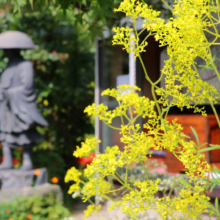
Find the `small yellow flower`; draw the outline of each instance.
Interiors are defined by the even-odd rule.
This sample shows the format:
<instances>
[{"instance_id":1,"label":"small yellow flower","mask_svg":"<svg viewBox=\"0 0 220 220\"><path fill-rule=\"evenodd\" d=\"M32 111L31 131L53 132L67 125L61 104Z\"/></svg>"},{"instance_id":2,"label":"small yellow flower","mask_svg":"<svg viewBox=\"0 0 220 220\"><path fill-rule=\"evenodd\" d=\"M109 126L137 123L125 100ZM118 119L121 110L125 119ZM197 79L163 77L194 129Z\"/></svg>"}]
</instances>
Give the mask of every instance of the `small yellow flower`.
<instances>
[{"instance_id":1,"label":"small yellow flower","mask_svg":"<svg viewBox=\"0 0 220 220\"><path fill-rule=\"evenodd\" d=\"M44 100L43 103L45 106L48 106L49 104L48 100Z\"/></svg>"}]
</instances>

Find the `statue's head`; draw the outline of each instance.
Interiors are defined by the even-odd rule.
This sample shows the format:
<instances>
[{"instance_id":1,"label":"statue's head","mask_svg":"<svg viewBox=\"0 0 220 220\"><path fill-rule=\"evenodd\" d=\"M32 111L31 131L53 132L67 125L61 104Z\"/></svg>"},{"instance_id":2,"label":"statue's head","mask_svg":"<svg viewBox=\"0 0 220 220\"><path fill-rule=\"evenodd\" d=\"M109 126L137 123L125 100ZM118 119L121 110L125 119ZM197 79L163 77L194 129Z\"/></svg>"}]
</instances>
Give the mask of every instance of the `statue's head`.
<instances>
[{"instance_id":1,"label":"statue's head","mask_svg":"<svg viewBox=\"0 0 220 220\"><path fill-rule=\"evenodd\" d=\"M35 46L31 38L24 33L23 33L19 31L7 31L0 34L0 49L34 49L35 47Z\"/></svg>"},{"instance_id":2,"label":"statue's head","mask_svg":"<svg viewBox=\"0 0 220 220\"><path fill-rule=\"evenodd\" d=\"M10 58L20 56L20 50L25 49L34 49L35 47L35 46L31 38L24 33L23 33L19 31L7 31L0 34L0 49L3 49L6 56Z\"/></svg>"}]
</instances>

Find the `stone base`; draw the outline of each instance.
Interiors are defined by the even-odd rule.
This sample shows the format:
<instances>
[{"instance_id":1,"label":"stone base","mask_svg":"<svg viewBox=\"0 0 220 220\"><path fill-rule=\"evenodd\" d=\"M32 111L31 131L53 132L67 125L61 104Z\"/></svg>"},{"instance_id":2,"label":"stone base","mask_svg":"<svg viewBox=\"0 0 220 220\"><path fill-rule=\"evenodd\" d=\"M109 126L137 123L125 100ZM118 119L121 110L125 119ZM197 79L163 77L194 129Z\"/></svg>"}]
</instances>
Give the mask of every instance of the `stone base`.
<instances>
[{"instance_id":1,"label":"stone base","mask_svg":"<svg viewBox=\"0 0 220 220\"><path fill-rule=\"evenodd\" d=\"M7 170L0 170L0 187L1 191L5 190L14 189L20 189L25 187L36 186L43 185L41 184L47 183L48 179L48 175L47 170L46 168L40 168L42 169L28 170L27 171L15 169Z\"/></svg>"},{"instance_id":2,"label":"stone base","mask_svg":"<svg viewBox=\"0 0 220 220\"><path fill-rule=\"evenodd\" d=\"M35 195L40 196L45 196L50 195L48 194L52 192L54 195L58 196L61 201L63 201L63 194L59 185L46 183L45 184L33 187L26 187L19 190L15 189L11 189L0 191L0 203L7 202L9 202L15 199L16 197L21 196L31 196Z\"/></svg>"}]
</instances>

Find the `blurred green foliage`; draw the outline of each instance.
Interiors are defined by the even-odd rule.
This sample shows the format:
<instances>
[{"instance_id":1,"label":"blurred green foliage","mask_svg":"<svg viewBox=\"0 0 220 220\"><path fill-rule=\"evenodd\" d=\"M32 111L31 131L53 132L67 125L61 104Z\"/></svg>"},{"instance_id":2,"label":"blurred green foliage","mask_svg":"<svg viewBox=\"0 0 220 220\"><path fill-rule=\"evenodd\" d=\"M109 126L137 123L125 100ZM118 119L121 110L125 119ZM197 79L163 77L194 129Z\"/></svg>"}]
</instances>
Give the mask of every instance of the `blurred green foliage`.
<instances>
[{"instance_id":1,"label":"blurred green foliage","mask_svg":"<svg viewBox=\"0 0 220 220\"><path fill-rule=\"evenodd\" d=\"M21 51L23 55L32 61L35 71L35 84L37 96L37 103L40 110L43 115L49 123L49 127L45 128L38 128L38 131L44 135L45 140L34 148L34 156L33 160L36 168L47 167L49 174L49 182L53 176L59 177L59 183L64 191L65 196L68 188L63 179L67 169L76 165L76 160L71 156L75 148L83 140L86 134L94 134L94 128L89 117L83 112L85 107L94 101L94 53L91 46L87 40L87 35L83 31L83 27L79 25L73 29L72 18L70 15L65 15L61 12L57 12L54 8L29 11L22 7L23 15L21 16L13 14L12 9L6 4L0 10L0 32L11 30L18 30L28 34L33 40L36 45L36 50ZM0 75L3 71L8 61L5 57L2 50L0 50ZM21 151L16 150L14 155L18 161L21 161Z\"/></svg>"},{"instance_id":2,"label":"blurred green foliage","mask_svg":"<svg viewBox=\"0 0 220 220\"><path fill-rule=\"evenodd\" d=\"M14 12L19 12L17 13L23 14L25 10L21 7L25 5L30 12L32 9L39 8L46 10L50 9L52 6L56 11L61 11L65 14L71 14L73 23L74 26L81 25L84 27L84 31L86 30L88 34L88 40L94 41L96 36L102 37L102 31L104 30L104 26L106 26L111 30L114 24L118 23L123 16L123 13L117 13L117 17L113 10L113 9L118 7L121 1L122 0L61 0L7 0L7 3L13 7ZM170 12L161 0L139 0L153 6L154 9L161 11L163 17L164 16L171 15ZM168 0L168 4L172 4L174 0Z\"/></svg>"},{"instance_id":3,"label":"blurred green foliage","mask_svg":"<svg viewBox=\"0 0 220 220\"><path fill-rule=\"evenodd\" d=\"M94 129L91 122L93 119L89 118L83 112L84 108L93 102L94 92L94 40L96 36L102 37L102 32L106 25L110 30L114 25L118 25L123 15L122 13L114 14L113 9L119 6L120 0L11 0L0 0L0 32L11 30L19 30L26 33L32 38L36 45L36 50L22 51L22 54L28 59L32 60L35 70L35 81L37 96L37 102L41 112L49 123L49 128L38 128L38 131L45 136L45 140L34 148L34 163L35 167L46 167L49 171L49 181L55 176L59 178L59 183L64 191L65 196L69 186L64 183L63 179L67 169L76 164L76 160L72 157L72 153L77 145L89 134L93 134ZM143 0L156 9L161 11L164 17L170 12L163 5L162 1L158 0ZM3 51L0 50L0 74L4 69L8 60L4 56ZM14 156L18 162L21 162L21 151L15 149ZM21 165L17 162L16 166L17 168Z\"/></svg>"},{"instance_id":4,"label":"blurred green foliage","mask_svg":"<svg viewBox=\"0 0 220 220\"><path fill-rule=\"evenodd\" d=\"M11 219L16 220L29 220L27 219L36 220L60 220L69 215L69 213L68 209L63 206L60 200L51 193L50 192L49 196L44 196L42 197L38 196L34 196L24 197L25 196L18 197L11 202L7 202L2 204L0 204L0 219L3 220L7 220Z\"/></svg>"}]
</instances>

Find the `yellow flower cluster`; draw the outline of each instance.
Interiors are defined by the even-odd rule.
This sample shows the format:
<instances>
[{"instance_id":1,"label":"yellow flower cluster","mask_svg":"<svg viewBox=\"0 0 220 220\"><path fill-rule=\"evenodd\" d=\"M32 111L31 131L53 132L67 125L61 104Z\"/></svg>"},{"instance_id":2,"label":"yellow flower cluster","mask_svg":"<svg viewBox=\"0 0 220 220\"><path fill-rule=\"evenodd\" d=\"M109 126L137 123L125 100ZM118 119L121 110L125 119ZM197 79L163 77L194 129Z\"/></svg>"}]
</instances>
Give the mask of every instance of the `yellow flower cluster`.
<instances>
[{"instance_id":1,"label":"yellow flower cluster","mask_svg":"<svg viewBox=\"0 0 220 220\"><path fill-rule=\"evenodd\" d=\"M97 213L100 209L101 211L101 205L95 206L93 203L91 206L90 204L84 212L85 216L83 217L85 218L89 217L92 213Z\"/></svg>"},{"instance_id":2,"label":"yellow flower cluster","mask_svg":"<svg viewBox=\"0 0 220 220\"><path fill-rule=\"evenodd\" d=\"M162 95L167 98L169 95L173 96L173 104L181 108L185 106L191 108L192 103L195 105L202 104L207 101L214 101L214 103L219 96L216 88L201 79L196 67L195 59L199 57L206 61L207 65L210 65L212 57L209 48L211 44L207 40L204 32L210 25L210 20L205 19L210 16L209 1L207 0L192 0L188 1L184 0L179 1L176 1L173 7L173 14L174 18L170 18L170 20L162 25L158 24L156 28L154 23L153 26L153 31L156 31L155 39L159 41L162 47L163 46L167 45L167 52L170 57L166 62L162 72L166 77L165 79L166 89L158 89L158 95ZM188 88L184 95L181 91L183 87ZM180 82L180 85L176 85L176 81Z\"/></svg>"},{"instance_id":3,"label":"yellow flower cluster","mask_svg":"<svg viewBox=\"0 0 220 220\"><path fill-rule=\"evenodd\" d=\"M187 141L184 133L182 133L182 126L174 120L171 124L165 119L160 118L154 111L155 106L155 102L139 96L133 91L140 90L138 87L124 86L120 86L120 90L113 89L109 89L103 92L103 95L110 95L118 99L120 111L118 114L127 118L127 125L122 121L121 129L119 128L121 136L121 142L124 143L124 150L120 151L118 146L107 147L104 153L97 154L92 163L88 165L84 171L84 176L90 180L86 183L80 180L81 173L74 168L68 170L65 181L73 180L75 182L70 188L69 193L73 193L74 190L80 191L80 183L83 183L82 189L83 199L85 201L89 200L92 196L98 195L107 198L114 188L113 184L107 181L110 176L116 179L129 191L120 199L122 200L112 204L111 208L120 207L122 211L130 215L134 220L137 213L146 211L148 209L153 208L158 211L164 220L168 214L176 219L176 213L182 213L186 219L193 217L205 210L207 206L208 197L204 196L202 185L200 179L205 177L203 173L210 171L210 167L204 159L203 155L199 153L193 141ZM152 181L146 180L141 182L137 180L132 186L128 181L127 175L123 180L117 175L117 168L125 167L134 162L139 162L143 163L151 154L151 149L160 150L166 149L172 152L184 164L191 181L195 186L190 189L186 188L181 191L181 197L170 199L158 199L153 196L159 190L159 179ZM75 156L87 155L91 150L96 148L98 142L96 137L82 143L82 147L77 149L74 153ZM131 114L126 113L133 108L139 117L143 115L148 118L148 122L144 124L144 128L148 129L148 133L142 132L140 124L135 123L136 119L133 118ZM87 106L87 112L93 115L97 115L99 106L94 106L94 110ZM109 112L109 117L115 118L115 110ZM99 118L105 117L99 112ZM191 207L187 212L187 207ZM183 206L179 205L183 202ZM127 93L120 92L127 91Z\"/></svg>"},{"instance_id":4,"label":"yellow flower cluster","mask_svg":"<svg viewBox=\"0 0 220 220\"><path fill-rule=\"evenodd\" d=\"M136 32L136 36L129 37L133 29L121 27L113 29L116 33L113 38L113 44L120 44L124 46L128 53L135 54L135 57L140 57L140 53L145 51L148 36L154 35L155 39L159 42L161 46L167 46L167 52L170 57L166 62L162 72L166 77L165 79L166 89L161 88L157 89L157 94L163 96L167 99L169 95L173 97L172 105L177 106L182 109L184 107L191 108L195 108L195 112L199 111L205 116L205 112L199 109L196 105L209 101L216 103L216 99L220 98L216 88L201 79L196 67L195 58L200 57L206 61L207 65L214 65L212 62L212 57L209 48L215 42L219 36L218 33L213 33L208 29L210 26L216 30L216 27L220 22L214 18L211 13L216 12L216 8L210 5L210 1L206 0L193 0L187 1L185 0L175 1L172 12L174 17L165 22L165 20L158 17L160 13L148 7L148 5L136 0L124 0L116 11L124 12L126 16L130 16L133 20L134 24L138 16L144 19L143 30L147 29L150 33L139 45L139 33ZM213 34L217 38L212 42L208 42L204 33L206 31ZM131 49L131 41L135 41L135 47ZM182 94L182 90L184 87L187 88L186 94ZM181 85L176 85L177 80ZM128 31L124 35L125 29Z\"/></svg>"},{"instance_id":5,"label":"yellow flower cluster","mask_svg":"<svg viewBox=\"0 0 220 220\"><path fill-rule=\"evenodd\" d=\"M92 164L88 165L88 166L85 171L85 173L86 177L91 178L96 176L96 175L100 177L101 178L103 178L109 175L114 175L114 174L118 165L120 167L123 165L122 162L118 161L117 156L118 155L121 153L117 145L112 147L107 147L105 153L106 154L98 154L93 160Z\"/></svg>"},{"instance_id":6,"label":"yellow flower cluster","mask_svg":"<svg viewBox=\"0 0 220 220\"><path fill-rule=\"evenodd\" d=\"M66 174L64 181L67 182L74 181L75 183L71 185L68 191L69 194L71 194L75 191L79 191L80 189L80 182L81 182L80 178L82 174L81 172L74 167L73 167L69 169Z\"/></svg>"},{"instance_id":7,"label":"yellow flower cluster","mask_svg":"<svg viewBox=\"0 0 220 220\"><path fill-rule=\"evenodd\" d=\"M102 92L102 96L107 95L116 98L119 104L120 105L113 110L108 110L108 107L103 104L96 106L93 104L87 107L86 107L84 112L94 116L97 115L99 118L101 120L107 124L111 124L113 119L120 116L123 116L127 118L127 111L129 110L129 106L133 106L134 110L134 113L137 114L137 117L141 116L144 118L148 116L149 118L153 117L156 113L154 110L155 103L147 98L138 96L139 95L133 91L140 91L140 90L137 86L123 85L125 86L120 86L119 85L118 90L114 89L108 89Z\"/></svg>"},{"instance_id":8,"label":"yellow flower cluster","mask_svg":"<svg viewBox=\"0 0 220 220\"><path fill-rule=\"evenodd\" d=\"M70 168L67 172L67 173L65 177L65 182L73 181L77 182L79 181L79 177L80 177L82 173L74 167Z\"/></svg>"},{"instance_id":9,"label":"yellow flower cluster","mask_svg":"<svg viewBox=\"0 0 220 220\"><path fill-rule=\"evenodd\" d=\"M179 213L183 214L181 215L182 219L198 219L198 216L203 212L207 212L206 208L209 206L208 202L209 198L205 196L202 188L200 186L197 192L194 188L192 191L192 188L186 187L186 189L180 191L180 197L174 197L172 200L168 197L157 199L159 200L157 204L155 209L160 213L162 219L172 219L174 220L179 219ZM172 211L175 210L175 212Z\"/></svg>"},{"instance_id":10,"label":"yellow flower cluster","mask_svg":"<svg viewBox=\"0 0 220 220\"><path fill-rule=\"evenodd\" d=\"M90 197L97 195L103 195L108 194L111 188L111 184L104 180L105 179L97 178L90 178L88 183L85 184L83 188L83 198L82 198L85 203Z\"/></svg>"},{"instance_id":11,"label":"yellow flower cluster","mask_svg":"<svg viewBox=\"0 0 220 220\"><path fill-rule=\"evenodd\" d=\"M101 143L100 139L99 141L98 138L99 137L95 137L91 139L86 138L85 142L81 142L81 148L78 146L76 146L76 151L74 151L73 155L78 158L79 157L87 157L91 155L89 154L93 151L99 150L97 148L97 147L99 143Z\"/></svg>"},{"instance_id":12,"label":"yellow flower cluster","mask_svg":"<svg viewBox=\"0 0 220 220\"><path fill-rule=\"evenodd\" d=\"M156 11L151 8L146 4L136 0L126 0L122 2L121 3L119 7L120 8L113 10L115 11L124 12L127 16L131 17L134 22L134 26L135 26L135 22L138 17L141 17L145 19L144 22L146 26L145 29L150 30L149 26L148 28L148 23L152 23L152 27L157 23L162 25L165 21L157 17L160 15L160 12ZM139 56L141 52L145 52L145 48L148 44L146 40L147 38L140 44L139 45L140 38L139 40L139 35L138 33L136 37L130 35L133 30L134 29L132 29L128 27L124 28L125 27L120 27L114 28L112 29L116 33L113 37L113 42L112 40L113 45L124 45L124 50L125 48L127 52L135 55L135 58ZM148 36L148 37L151 36L151 32ZM130 42L134 42L135 47L134 45Z\"/></svg>"},{"instance_id":13,"label":"yellow flower cluster","mask_svg":"<svg viewBox=\"0 0 220 220\"><path fill-rule=\"evenodd\" d=\"M108 210L110 211L114 209L115 208L121 207L122 212L130 215L130 219L136 219L137 214L148 210L156 207L157 200L156 200L154 195L158 190L159 189L158 185L160 181L159 179L155 181L151 180L142 182L138 181L133 185L137 188L131 190L130 192L126 194L122 197L121 201L116 202L111 205Z\"/></svg>"},{"instance_id":14,"label":"yellow flower cluster","mask_svg":"<svg viewBox=\"0 0 220 220\"><path fill-rule=\"evenodd\" d=\"M135 0L124 0L116 11L123 12L133 19L134 30L128 27L114 28L115 34L113 38L113 44L122 44L128 53L132 53L142 61L140 53L144 51L147 44L147 38L153 34L161 46L167 46L167 52L170 58L166 61L160 77L157 82L152 82L143 64L146 79L151 83L153 100L144 97L140 97L136 91L140 91L139 87L126 85L120 86L116 89L107 89L101 94L110 96L116 99L118 106L114 110L110 110L104 104L88 106L84 111L89 115L96 116L111 128L119 130L121 136L120 141L125 145L122 152L118 146L108 146L104 153L98 153L91 163L84 169L84 177L89 179L86 183L81 180L82 174L73 167L67 171L65 182L72 181L76 182L70 188L69 193L81 190L84 201L88 201L93 196L99 196L105 199L111 199L116 191L123 194L122 198L111 205L110 210L118 207L125 213L130 215L130 219L137 219L137 214L152 208L158 212L162 219L178 219L180 213L183 219L196 219L202 212L206 212L210 206L209 199L204 193L204 184L201 180L206 178L204 173L212 170L203 155L199 152L199 147L182 132L183 128L174 119L170 124L166 118L170 107L176 106L182 109L183 107L194 108L195 112L206 114L204 110L197 107L198 104L202 104L208 100L213 105L219 96L216 88L201 79L195 61L198 56L215 69L211 52L210 46L216 43L219 36L215 27L220 23L219 12L219 5L215 6L211 0L175 0L172 11L173 17L166 21L158 16L161 14L141 1ZM149 180L146 172L146 180L129 183L128 172L129 166L134 162L143 164L151 155L151 150L166 150L172 152L184 165L190 182L184 186L180 192L179 197L154 198L154 194L159 190L160 179ZM97 151L97 146L100 142L97 137L87 140L73 153L75 157L88 156L91 151ZM135 22L139 15L144 21L141 33L137 32ZM100 206L90 205L85 213L85 218L93 212L100 210ZM142 126L136 121L140 117L146 118L147 122L142 127L147 130L147 134L141 130ZM212 34L217 38L212 42L207 42L205 32ZM113 127L112 120L117 117L121 122L121 127ZM156 86L165 74L165 89ZM149 31L147 36L141 43L139 37L144 30ZM115 189L112 179L116 180L123 186L119 189ZM121 176L117 173L119 168L125 169L125 175ZM173 96L172 103L168 102L168 96ZM185 94L181 93L183 88L187 89ZM162 97L157 99L155 92ZM131 46L131 41L135 42L135 46ZM217 12L218 19L213 16ZM130 36L133 31L136 36ZM220 76L216 70L219 81ZM178 80L179 85L175 84Z\"/></svg>"}]
</instances>

